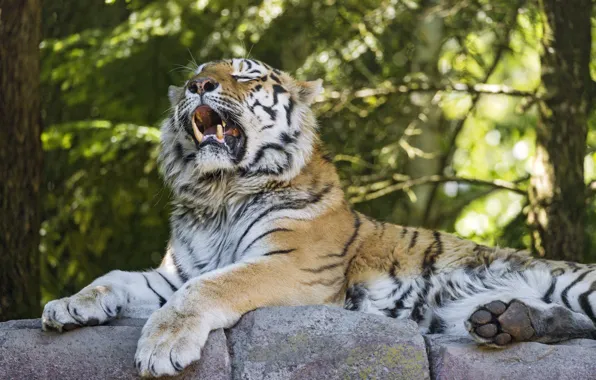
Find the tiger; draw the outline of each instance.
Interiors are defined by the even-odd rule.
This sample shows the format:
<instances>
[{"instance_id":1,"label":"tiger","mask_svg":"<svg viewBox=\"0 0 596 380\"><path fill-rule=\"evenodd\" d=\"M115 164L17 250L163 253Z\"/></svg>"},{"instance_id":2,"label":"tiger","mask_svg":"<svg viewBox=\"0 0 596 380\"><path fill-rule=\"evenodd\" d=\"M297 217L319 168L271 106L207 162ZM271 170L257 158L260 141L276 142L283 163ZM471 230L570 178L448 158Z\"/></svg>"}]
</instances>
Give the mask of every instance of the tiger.
<instances>
[{"instance_id":1,"label":"tiger","mask_svg":"<svg viewBox=\"0 0 596 380\"><path fill-rule=\"evenodd\" d=\"M204 63L196 68L182 87L170 86L168 94L172 109L161 127L160 167L165 183L172 189L171 236L161 264L156 269L137 272L111 271L72 296L48 302L42 313L42 330L68 331L83 326L95 326L122 317L148 318L139 338L134 363L141 377L175 375L199 358L210 331L233 326L245 313L258 308L272 306L328 305L416 322L422 334L439 333L470 337L480 345L499 347L526 341L552 343L573 338L596 338L596 265L536 259L528 251L486 246L447 233L377 221L354 210L346 200L336 168L323 147L313 105L322 90L322 80L302 81L259 60L239 58Z\"/></svg>"}]
</instances>

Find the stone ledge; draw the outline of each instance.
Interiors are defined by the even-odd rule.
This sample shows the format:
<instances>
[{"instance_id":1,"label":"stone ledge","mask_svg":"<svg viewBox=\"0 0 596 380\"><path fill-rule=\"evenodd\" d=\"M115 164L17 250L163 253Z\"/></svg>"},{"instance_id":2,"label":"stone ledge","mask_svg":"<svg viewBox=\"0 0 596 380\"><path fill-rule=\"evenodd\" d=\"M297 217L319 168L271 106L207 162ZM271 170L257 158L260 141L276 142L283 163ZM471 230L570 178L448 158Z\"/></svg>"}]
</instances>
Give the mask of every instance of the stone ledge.
<instances>
[{"instance_id":1,"label":"stone ledge","mask_svg":"<svg viewBox=\"0 0 596 380\"><path fill-rule=\"evenodd\" d=\"M435 335L429 335L425 337L429 351L429 359L433 378L442 380L453 379L463 380L504 379L576 380L585 379L596 379L596 341L584 339L573 340L554 345L549 345L531 342L515 344L505 349L484 348L476 346L471 339L458 337Z\"/></svg>"},{"instance_id":2,"label":"stone ledge","mask_svg":"<svg viewBox=\"0 0 596 380\"><path fill-rule=\"evenodd\" d=\"M201 359L176 378L220 380L239 379L248 380L269 379L416 379L514 379L537 378L541 380L558 379L596 379L596 340L576 340L554 346L535 343L522 343L500 350L479 348L469 339L435 335L421 337L414 323L322 306L305 307L269 308L257 310L244 316L236 326L226 331L218 330L211 333ZM0 379L137 379L133 363L137 340L145 320L123 319L104 326L79 329L63 334L41 332L39 320L23 320L0 323Z\"/></svg>"}]
</instances>

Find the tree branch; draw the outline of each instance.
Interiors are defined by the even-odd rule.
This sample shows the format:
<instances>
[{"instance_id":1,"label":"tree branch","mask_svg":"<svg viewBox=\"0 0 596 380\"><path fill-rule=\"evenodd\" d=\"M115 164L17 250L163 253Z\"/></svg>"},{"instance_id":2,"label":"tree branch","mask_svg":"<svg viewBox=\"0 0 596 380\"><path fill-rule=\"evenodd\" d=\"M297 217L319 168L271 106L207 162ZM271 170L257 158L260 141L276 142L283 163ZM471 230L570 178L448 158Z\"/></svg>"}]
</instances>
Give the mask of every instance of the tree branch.
<instances>
[{"instance_id":1,"label":"tree branch","mask_svg":"<svg viewBox=\"0 0 596 380\"><path fill-rule=\"evenodd\" d=\"M476 185L487 186L502 190L507 190L522 195L526 195L526 191L518 187L517 183L527 180L527 177L511 182L500 180L484 180L472 178L466 178L454 176L449 176L431 175L405 181L389 185L379 190L366 194L355 196L348 200L352 203L359 203L372 200L396 191L405 190L417 186L428 184L438 184L448 182L468 183Z\"/></svg>"},{"instance_id":2,"label":"tree branch","mask_svg":"<svg viewBox=\"0 0 596 380\"><path fill-rule=\"evenodd\" d=\"M505 25L506 31L496 52L492 64L486 71L483 82L487 82L495 71L498 65L509 46L511 35L517 21L518 10L526 0L519 0L514 9L509 22ZM457 124L447 146L448 148L447 152L442 156L439 167L439 174L442 174L450 161L453 154L456 148L456 141L465 124L469 116L476 108L482 94L478 92L472 95L472 103L466 117L462 118ZM422 220L425 225L429 218L438 189L438 184L432 188L427 202Z\"/></svg>"},{"instance_id":3,"label":"tree branch","mask_svg":"<svg viewBox=\"0 0 596 380\"><path fill-rule=\"evenodd\" d=\"M510 96L535 98L536 94L533 92L517 90L511 87L505 85L481 83L472 85L460 83L441 85L438 86L426 83L404 84L394 84L386 81L376 88L364 88L357 90L350 90L354 98L360 98L398 93L403 94L407 94L419 92L459 92L474 95L484 94L485 95L505 95ZM340 99L345 97L345 92L335 91L331 91L323 98L328 99Z\"/></svg>"}]
</instances>

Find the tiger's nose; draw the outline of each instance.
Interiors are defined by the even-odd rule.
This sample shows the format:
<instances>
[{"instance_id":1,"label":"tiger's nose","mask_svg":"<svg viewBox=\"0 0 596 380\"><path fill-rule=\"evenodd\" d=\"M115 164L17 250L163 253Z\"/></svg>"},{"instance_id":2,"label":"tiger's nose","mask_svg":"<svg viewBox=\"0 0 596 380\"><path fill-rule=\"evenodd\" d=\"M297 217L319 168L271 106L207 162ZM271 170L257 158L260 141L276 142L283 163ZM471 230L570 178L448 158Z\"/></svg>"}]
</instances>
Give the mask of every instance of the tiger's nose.
<instances>
[{"instance_id":1,"label":"tiger's nose","mask_svg":"<svg viewBox=\"0 0 596 380\"><path fill-rule=\"evenodd\" d=\"M200 78L190 82L188 86L189 91L194 94L199 94L201 95L207 92L213 91L219 86L218 82L211 78Z\"/></svg>"}]
</instances>

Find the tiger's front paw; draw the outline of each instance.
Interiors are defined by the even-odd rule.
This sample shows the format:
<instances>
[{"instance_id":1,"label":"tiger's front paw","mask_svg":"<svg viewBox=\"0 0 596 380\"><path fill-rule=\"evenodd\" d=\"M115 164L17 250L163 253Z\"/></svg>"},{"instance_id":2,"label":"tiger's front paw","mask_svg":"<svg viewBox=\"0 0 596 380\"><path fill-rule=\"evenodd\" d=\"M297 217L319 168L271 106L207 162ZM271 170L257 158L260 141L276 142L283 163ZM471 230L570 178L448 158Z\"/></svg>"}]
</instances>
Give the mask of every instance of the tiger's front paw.
<instances>
[{"instance_id":1,"label":"tiger's front paw","mask_svg":"<svg viewBox=\"0 0 596 380\"><path fill-rule=\"evenodd\" d=\"M175 375L193 362L200 358L201 350L207 339L210 329L205 320L196 315L181 314L172 306L166 305L154 313L153 313L145 325L138 343L135 359L135 365L140 375L144 377L156 377L166 375Z\"/></svg>"},{"instance_id":2,"label":"tiger's front paw","mask_svg":"<svg viewBox=\"0 0 596 380\"><path fill-rule=\"evenodd\" d=\"M117 293L112 287L106 286L95 286L95 287L84 289L80 292L72 296L48 302L45 306L42 315L42 329L45 331L68 331L81 326L93 326L104 323L112 319L116 318L122 309L123 303L123 295Z\"/></svg>"}]
</instances>

